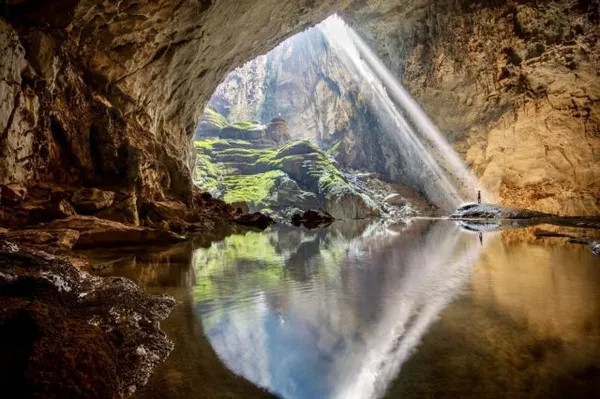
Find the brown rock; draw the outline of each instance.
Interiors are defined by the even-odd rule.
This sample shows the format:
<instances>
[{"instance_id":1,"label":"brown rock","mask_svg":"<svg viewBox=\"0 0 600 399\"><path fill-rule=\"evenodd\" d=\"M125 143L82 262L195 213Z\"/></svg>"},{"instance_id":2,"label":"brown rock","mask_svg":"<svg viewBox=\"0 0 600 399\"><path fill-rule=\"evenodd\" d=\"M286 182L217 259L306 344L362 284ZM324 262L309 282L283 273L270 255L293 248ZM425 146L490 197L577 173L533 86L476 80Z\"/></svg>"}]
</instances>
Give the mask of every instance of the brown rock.
<instances>
[{"instance_id":1,"label":"brown rock","mask_svg":"<svg viewBox=\"0 0 600 399\"><path fill-rule=\"evenodd\" d=\"M143 203L140 211L144 217L156 222L163 220L172 221L170 220L192 221L196 218L193 211L190 210L184 203L177 201L155 201L153 202L147 202Z\"/></svg>"},{"instance_id":2,"label":"brown rock","mask_svg":"<svg viewBox=\"0 0 600 399\"><path fill-rule=\"evenodd\" d=\"M64 218L76 214L75 210L71 204L66 200L62 200L53 202L48 202L42 205L33 208L29 210L29 223L34 224L51 221L51 220Z\"/></svg>"},{"instance_id":3,"label":"brown rock","mask_svg":"<svg viewBox=\"0 0 600 399\"><path fill-rule=\"evenodd\" d=\"M93 213L106 208L110 207L113 203L115 197L115 193L111 191L105 191L94 188L83 188L75 192L71 198L71 200L78 212L86 214Z\"/></svg>"},{"instance_id":4,"label":"brown rock","mask_svg":"<svg viewBox=\"0 0 600 399\"><path fill-rule=\"evenodd\" d=\"M332 223L336 219L328 213L324 211L318 210L308 210L303 213L297 213L292 216L291 221L293 225L298 226L303 225L308 228L315 228L321 226L326 226Z\"/></svg>"},{"instance_id":5,"label":"brown rock","mask_svg":"<svg viewBox=\"0 0 600 399\"><path fill-rule=\"evenodd\" d=\"M16 205L24 201L27 195L27 189L23 185L17 184L0 185L1 203L5 205Z\"/></svg>"},{"instance_id":6,"label":"brown rock","mask_svg":"<svg viewBox=\"0 0 600 399\"><path fill-rule=\"evenodd\" d=\"M134 195L130 195L121 200L115 200L111 206L94 214L94 216L104 219L110 220L132 225L139 226L140 223L138 214L136 196Z\"/></svg>"},{"instance_id":7,"label":"brown rock","mask_svg":"<svg viewBox=\"0 0 600 399\"><path fill-rule=\"evenodd\" d=\"M80 234L76 247L103 246L138 245L156 243L165 243L181 241L185 239L183 236L167 231L135 226L126 225L118 222L101 219L91 216L83 216L77 215L51 222L42 226L43 230L54 229L70 229L78 231Z\"/></svg>"},{"instance_id":8,"label":"brown rock","mask_svg":"<svg viewBox=\"0 0 600 399\"><path fill-rule=\"evenodd\" d=\"M42 230L38 229L31 229L29 230L24 230L8 231L0 233L0 237L7 240L12 241L18 244L24 244L42 247L45 249L49 247L65 250L70 250L77 242L80 235L78 231L70 229L46 229Z\"/></svg>"},{"instance_id":9,"label":"brown rock","mask_svg":"<svg viewBox=\"0 0 600 399\"><path fill-rule=\"evenodd\" d=\"M266 215L259 212L256 212L251 214L244 214L234 217L234 222L241 225L256 227L260 229L265 229L271 224L275 223L273 219Z\"/></svg>"},{"instance_id":10,"label":"brown rock","mask_svg":"<svg viewBox=\"0 0 600 399\"><path fill-rule=\"evenodd\" d=\"M100 278L81 271L69 263L43 252L20 248L15 243L0 242L0 290L2 301L0 316L0 336L5 338L0 343L3 365L0 369L0 379L3 384L3 396L10 397L78 397L117 398L130 394L137 388L145 384L152 370L169 355L173 345L159 328L159 322L165 319L175 305L174 299L166 296L149 296L139 287L129 280L121 278Z\"/></svg>"}]
</instances>

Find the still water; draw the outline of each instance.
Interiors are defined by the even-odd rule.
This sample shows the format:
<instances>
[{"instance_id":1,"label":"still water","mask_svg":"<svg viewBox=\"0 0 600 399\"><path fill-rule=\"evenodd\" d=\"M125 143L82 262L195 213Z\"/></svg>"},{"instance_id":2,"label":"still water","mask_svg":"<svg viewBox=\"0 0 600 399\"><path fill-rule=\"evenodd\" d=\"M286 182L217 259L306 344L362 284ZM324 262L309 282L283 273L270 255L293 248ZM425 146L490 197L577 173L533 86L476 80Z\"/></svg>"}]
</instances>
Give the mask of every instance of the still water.
<instances>
[{"instance_id":1,"label":"still water","mask_svg":"<svg viewBox=\"0 0 600 399\"><path fill-rule=\"evenodd\" d=\"M257 397L273 395L285 398L469 397L504 398L600 397L600 260L586 248L558 240L533 240L527 229L478 234L466 231L451 221L412 220L405 225L384 226L380 223L338 222L325 229L311 231L283 226L229 237L215 243L187 243L166 249L93 254L98 261L97 274L128 276L153 293L167 293L181 302L161 327L177 345L167 361L159 367L147 386L136 394L140 398L218 398Z\"/></svg>"}]
</instances>

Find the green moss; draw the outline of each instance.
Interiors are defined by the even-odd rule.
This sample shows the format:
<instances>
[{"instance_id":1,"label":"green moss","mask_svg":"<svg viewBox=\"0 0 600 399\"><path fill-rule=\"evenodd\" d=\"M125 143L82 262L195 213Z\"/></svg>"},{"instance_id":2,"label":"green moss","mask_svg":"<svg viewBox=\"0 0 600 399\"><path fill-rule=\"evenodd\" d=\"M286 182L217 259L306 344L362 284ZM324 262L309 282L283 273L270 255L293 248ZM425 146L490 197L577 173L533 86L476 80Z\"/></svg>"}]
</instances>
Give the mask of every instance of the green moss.
<instances>
[{"instance_id":1,"label":"green moss","mask_svg":"<svg viewBox=\"0 0 600 399\"><path fill-rule=\"evenodd\" d=\"M333 194L340 195L353 190L343 175L328 156L310 141L296 141L287 144L278 149L253 149L251 143L241 140L229 140L212 138L195 142L198 155L196 165L196 179L199 185L209 191L219 188L224 194L223 199L229 203L244 201L254 208L260 209L270 206L269 200L278 178L288 176L294 180L305 190L311 191L323 197L328 197ZM227 170L228 166L235 169L235 173L231 170Z\"/></svg>"},{"instance_id":2,"label":"green moss","mask_svg":"<svg viewBox=\"0 0 600 399\"><path fill-rule=\"evenodd\" d=\"M326 150L325 153L328 157L333 158L338 154L339 148L341 141L336 141L335 144Z\"/></svg>"},{"instance_id":3,"label":"green moss","mask_svg":"<svg viewBox=\"0 0 600 399\"><path fill-rule=\"evenodd\" d=\"M277 180L286 175L281 171L277 170L270 171L249 175L233 175L225 176L223 180L226 190L224 198L224 202L232 203L242 201L246 202L260 208L264 207L268 205L267 201Z\"/></svg>"},{"instance_id":4,"label":"green moss","mask_svg":"<svg viewBox=\"0 0 600 399\"><path fill-rule=\"evenodd\" d=\"M207 106L208 107L205 107L202 119L220 128L222 128L228 125L229 124L226 118L222 115L213 109Z\"/></svg>"},{"instance_id":5,"label":"green moss","mask_svg":"<svg viewBox=\"0 0 600 399\"><path fill-rule=\"evenodd\" d=\"M233 127L244 130L259 130L264 128L265 127L258 122L259 121L236 121L231 124Z\"/></svg>"}]
</instances>

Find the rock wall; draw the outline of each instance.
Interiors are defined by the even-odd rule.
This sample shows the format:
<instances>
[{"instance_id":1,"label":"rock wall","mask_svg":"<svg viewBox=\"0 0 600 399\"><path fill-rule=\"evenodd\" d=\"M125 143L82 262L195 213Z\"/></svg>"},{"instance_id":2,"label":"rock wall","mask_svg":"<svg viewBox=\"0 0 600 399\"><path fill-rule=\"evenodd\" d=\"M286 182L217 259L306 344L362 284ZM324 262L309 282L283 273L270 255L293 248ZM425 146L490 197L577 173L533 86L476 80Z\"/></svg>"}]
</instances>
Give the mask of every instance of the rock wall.
<instances>
[{"instance_id":1,"label":"rock wall","mask_svg":"<svg viewBox=\"0 0 600 399\"><path fill-rule=\"evenodd\" d=\"M132 191L148 199L172 196L189 200L191 189L191 135L205 103L218 84L231 69L270 49L292 34L337 11L366 38L446 133L488 187L506 204L571 214L600 213L599 110L598 45L599 6L597 0L518 1L510 0L390 0L262 1L160 0L151 2L94 0L12 0L5 2L0 19L0 183L46 181Z\"/></svg>"},{"instance_id":2,"label":"rock wall","mask_svg":"<svg viewBox=\"0 0 600 399\"><path fill-rule=\"evenodd\" d=\"M360 107L355 100L359 88L337 55L331 49L331 45L319 28L313 28L291 37L266 54L258 57L233 71L218 87L208 103L230 120L259 120L265 122L279 116L287 120L291 137L298 139L310 139L325 143L330 143L351 131L352 119L358 116Z\"/></svg>"},{"instance_id":3,"label":"rock wall","mask_svg":"<svg viewBox=\"0 0 600 399\"><path fill-rule=\"evenodd\" d=\"M53 2L25 0L7 2L0 11L0 85L0 147L3 156L0 162L0 183L30 183L34 181L49 181L67 184L126 188L149 199L171 196L189 200L192 186L190 167L193 156L190 137L204 104L220 80L232 69L260 53L264 53L291 34L322 19L326 14L340 9L349 1L270 1L252 2L197 0L140 2L136 1L64 0Z\"/></svg>"},{"instance_id":4,"label":"rock wall","mask_svg":"<svg viewBox=\"0 0 600 399\"><path fill-rule=\"evenodd\" d=\"M356 2L342 15L376 51L445 133L454 146L481 178L481 182L505 204L532 208L540 211L587 215L600 214L600 81L599 4L598 0L520 1L423 0L414 2L375 0L366 5Z\"/></svg>"}]
</instances>

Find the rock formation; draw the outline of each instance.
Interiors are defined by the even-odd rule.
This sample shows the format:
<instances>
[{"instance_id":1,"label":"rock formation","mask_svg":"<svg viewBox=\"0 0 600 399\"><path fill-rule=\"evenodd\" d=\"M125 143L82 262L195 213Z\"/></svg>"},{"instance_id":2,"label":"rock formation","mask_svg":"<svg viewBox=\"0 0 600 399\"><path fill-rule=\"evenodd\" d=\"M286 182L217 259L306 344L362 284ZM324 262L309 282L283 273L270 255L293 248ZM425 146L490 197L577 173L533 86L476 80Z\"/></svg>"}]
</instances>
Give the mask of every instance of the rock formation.
<instances>
[{"instance_id":1,"label":"rock formation","mask_svg":"<svg viewBox=\"0 0 600 399\"><path fill-rule=\"evenodd\" d=\"M0 297L2 304L0 315L0 379L4 395L8 397L92 397L115 398L130 394L146 383L155 366L165 359L174 347L159 328L159 322L167 317L176 303L173 298L165 296L149 296L139 287L129 280L115 277L99 278L80 271L69 262L41 252L21 249L15 245L0 240Z\"/></svg>"},{"instance_id":2,"label":"rock formation","mask_svg":"<svg viewBox=\"0 0 600 399\"><path fill-rule=\"evenodd\" d=\"M118 3L97 0L81 1L64 0L48 3L35 0L7 1L0 19L0 126L1 138L0 183L29 183L38 181L79 184L100 187L116 186L148 199L163 199L167 194L189 202L192 186L190 167L192 158L191 136L205 102L227 72L258 54L265 52L289 35L340 9L347 1L304 2L286 1L266 1L259 3L219 2L190 0L177 2L167 0L148 3L129 1Z\"/></svg>"},{"instance_id":3,"label":"rock formation","mask_svg":"<svg viewBox=\"0 0 600 399\"><path fill-rule=\"evenodd\" d=\"M598 213L598 164L598 1L563 0L545 4L533 2L420 0L414 3L397 0L300 2L264 0L254 3L163 0L146 4L128 0L124 2L64 0L48 3L36 0L8 1L0 18L0 150L0 183L55 182L118 189L149 199L163 199L169 195L189 202L191 193L191 136L204 104L220 80L235 67L276 46L281 40L337 11L370 43L440 126L490 189L509 205L568 214ZM385 148L380 142L369 147Z\"/></svg>"},{"instance_id":4,"label":"rock formation","mask_svg":"<svg viewBox=\"0 0 600 399\"><path fill-rule=\"evenodd\" d=\"M365 5L357 1L343 13L344 17L374 49L416 98L480 177L482 183L495 193L503 204L569 215L596 215L600 213L600 84L598 66L600 53L599 4L597 0L569 0L546 2L478 1L464 0L460 1L424 0L408 2L377 0Z\"/></svg>"},{"instance_id":5,"label":"rock formation","mask_svg":"<svg viewBox=\"0 0 600 399\"><path fill-rule=\"evenodd\" d=\"M276 144L283 141L279 135L284 134L287 138L287 133L283 128L286 122L280 119L276 122L272 122L267 129L258 129L253 126L242 128L243 123L234 123L220 129L205 119L195 134L202 139L195 142L197 150L196 181L201 188L209 191L241 211L261 211L275 214L286 220L299 209L322 208L341 219L365 218L379 215L379 210L375 203L366 195L357 191L357 187L340 171L331 158L310 141L293 141L280 146ZM212 133L213 137L205 136ZM277 130L272 127L275 123Z\"/></svg>"}]
</instances>

